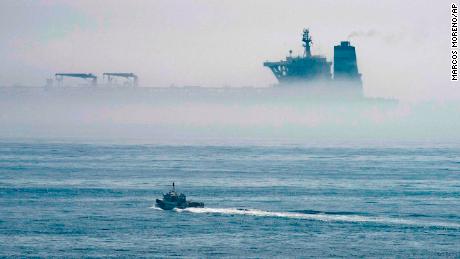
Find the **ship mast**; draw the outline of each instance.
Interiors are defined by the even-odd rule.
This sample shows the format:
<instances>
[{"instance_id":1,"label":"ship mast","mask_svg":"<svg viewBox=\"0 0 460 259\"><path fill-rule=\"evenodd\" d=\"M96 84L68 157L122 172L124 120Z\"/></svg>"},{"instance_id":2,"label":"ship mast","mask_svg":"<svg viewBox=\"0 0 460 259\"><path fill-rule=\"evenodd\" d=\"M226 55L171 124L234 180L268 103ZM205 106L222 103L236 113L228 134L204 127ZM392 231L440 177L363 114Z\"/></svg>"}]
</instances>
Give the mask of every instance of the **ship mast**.
<instances>
[{"instance_id":1,"label":"ship mast","mask_svg":"<svg viewBox=\"0 0 460 259\"><path fill-rule=\"evenodd\" d=\"M312 40L310 34L309 36L309 31L308 29L304 29L303 31L303 35L302 40L304 43L303 45L305 49L305 54L304 52L305 57L310 57L311 55L311 51L310 47L312 43Z\"/></svg>"}]
</instances>

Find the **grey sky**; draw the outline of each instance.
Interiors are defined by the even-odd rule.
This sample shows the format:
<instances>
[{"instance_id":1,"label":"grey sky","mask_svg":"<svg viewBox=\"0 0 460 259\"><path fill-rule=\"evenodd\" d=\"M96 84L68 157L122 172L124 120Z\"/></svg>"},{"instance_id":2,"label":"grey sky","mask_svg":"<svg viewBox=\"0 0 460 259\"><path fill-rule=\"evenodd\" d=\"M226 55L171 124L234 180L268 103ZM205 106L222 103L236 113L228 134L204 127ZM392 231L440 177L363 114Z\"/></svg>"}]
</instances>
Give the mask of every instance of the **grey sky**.
<instances>
[{"instance_id":1,"label":"grey sky","mask_svg":"<svg viewBox=\"0 0 460 259\"><path fill-rule=\"evenodd\" d=\"M266 60L278 60L284 58L290 49L301 54L300 36L302 28L310 27L314 42L313 49L314 54L325 54L331 61L333 45L348 37L357 48L358 64L364 79L366 95L375 96L394 96L404 98L459 97L459 87L450 82L449 74L450 56L450 1L272 1L252 0L212 1L172 0L150 1L144 0L108 1L37 1L3 0L0 4L0 55L3 59L0 65L0 85L10 85L16 83L30 85L43 85L46 78L59 71L89 72L124 71L139 73L142 86L194 85L209 86L267 86L276 80L262 64Z\"/></svg>"}]
</instances>

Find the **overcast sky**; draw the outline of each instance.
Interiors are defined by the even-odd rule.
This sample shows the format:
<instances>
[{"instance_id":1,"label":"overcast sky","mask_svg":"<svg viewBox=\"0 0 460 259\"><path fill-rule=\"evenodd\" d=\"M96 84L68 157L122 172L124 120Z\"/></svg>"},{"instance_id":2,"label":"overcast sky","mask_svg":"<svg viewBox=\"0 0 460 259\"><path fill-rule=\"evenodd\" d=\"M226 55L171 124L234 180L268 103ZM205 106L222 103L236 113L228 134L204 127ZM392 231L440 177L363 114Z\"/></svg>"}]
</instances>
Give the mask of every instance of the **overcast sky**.
<instances>
[{"instance_id":1,"label":"overcast sky","mask_svg":"<svg viewBox=\"0 0 460 259\"><path fill-rule=\"evenodd\" d=\"M310 28L314 42L313 49L314 54L322 54L332 60L333 46L341 40L349 39L357 48L358 64L364 80L366 94L375 96L418 97L458 97L460 86L450 82L450 1L369 1L325 1L209 0L196 1L188 0L131 0L45 1L1 0L0 8L0 85L18 84L39 86L44 85L45 79L57 72L90 72L100 74L104 72L119 71L133 72L139 75L141 86L197 85L206 86L267 86L276 82L270 71L261 64L267 60L279 60L285 57L290 49L300 54L302 50L300 38L303 27Z\"/></svg>"}]
</instances>

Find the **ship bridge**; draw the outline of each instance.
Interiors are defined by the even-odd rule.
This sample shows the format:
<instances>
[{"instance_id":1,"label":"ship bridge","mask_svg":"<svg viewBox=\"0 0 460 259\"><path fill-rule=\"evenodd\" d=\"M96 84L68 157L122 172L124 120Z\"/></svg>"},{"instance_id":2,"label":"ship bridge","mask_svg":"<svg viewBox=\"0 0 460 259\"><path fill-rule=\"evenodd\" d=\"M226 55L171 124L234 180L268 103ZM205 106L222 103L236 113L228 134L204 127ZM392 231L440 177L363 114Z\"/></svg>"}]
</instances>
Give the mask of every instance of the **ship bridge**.
<instances>
[{"instance_id":1,"label":"ship bridge","mask_svg":"<svg viewBox=\"0 0 460 259\"><path fill-rule=\"evenodd\" d=\"M304 51L303 56L292 57L292 51L290 51L290 56L286 57L286 60L274 62L264 62L264 66L269 67L277 79L280 83L284 83L307 82L317 80L331 80L332 76L331 71L331 62L328 62L324 56L312 55L311 50L312 40L308 29L304 29L302 36Z\"/></svg>"}]
</instances>

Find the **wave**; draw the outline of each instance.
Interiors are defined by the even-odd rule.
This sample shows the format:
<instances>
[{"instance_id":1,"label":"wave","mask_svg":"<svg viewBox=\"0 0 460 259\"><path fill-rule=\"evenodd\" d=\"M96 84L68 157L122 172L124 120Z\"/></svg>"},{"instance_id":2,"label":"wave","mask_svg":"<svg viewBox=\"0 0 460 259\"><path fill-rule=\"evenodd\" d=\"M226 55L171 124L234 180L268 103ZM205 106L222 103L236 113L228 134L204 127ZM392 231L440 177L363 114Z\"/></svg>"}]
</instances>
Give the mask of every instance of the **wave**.
<instances>
[{"instance_id":1,"label":"wave","mask_svg":"<svg viewBox=\"0 0 460 259\"><path fill-rule=\"evenodd\" d=\"M185 209L174 209L178 212L202 213L211 214L234 215L241 215L261 217L274 217L296 219L314 220L328 222L340 222L363 223L375 223L389 225L403 225L427 227L456 228L460 229L460 224L451 222L441 222L425 221L408 219L385 217L356 215L352 213L328 213L316 211L312 211L282 212L277 212L254 209L223 208L187 208Z\"/></svg>"}]
</instances>

